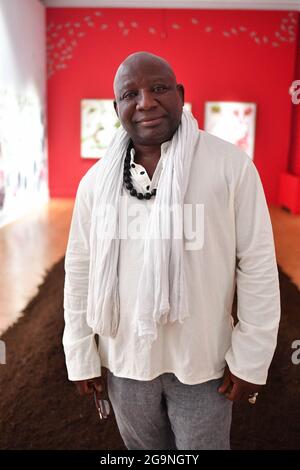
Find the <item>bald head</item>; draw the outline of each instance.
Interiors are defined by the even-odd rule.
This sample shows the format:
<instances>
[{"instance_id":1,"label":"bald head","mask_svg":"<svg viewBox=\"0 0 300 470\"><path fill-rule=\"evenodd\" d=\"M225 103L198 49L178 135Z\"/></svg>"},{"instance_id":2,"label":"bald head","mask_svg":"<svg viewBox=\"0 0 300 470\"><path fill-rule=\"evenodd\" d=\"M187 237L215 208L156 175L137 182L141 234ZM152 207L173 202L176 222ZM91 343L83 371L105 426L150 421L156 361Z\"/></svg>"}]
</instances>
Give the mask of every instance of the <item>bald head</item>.
<instances>
[{"instance_id":1,"label":"bald head","mask_svg":"<svg viewBox=\"0 0 300 470\"><path fill-rule=\"evenodd\" d=\"M118 92L123 81L130 70L133 73L137 72L142 66L155 67L160 67L161 73L165 74L173 79L176 84L176 77L174 72L170 65L166 60L161 57L154 54L147 52L141 51L129 55L119 66L115 75L114 82L114 89L115 97L117 97Z\"/></svg>"},{"instance_id":2,"label":"bald head","mask_svg":"<svg viewBox=\"0 0 300 470\"><path fill-rule=\"evenodd\" d=\"M129 134L134 144L145 145L159 145L163 142L170 139L179 126L181 119L184 95L183 85L177 84L175 74L168 62L163 58L147 52L138 52L128 56L120 65L116 73L114 81L114 89L115 97L114 106L123 127Z\"/></svg>"}]
</instances>

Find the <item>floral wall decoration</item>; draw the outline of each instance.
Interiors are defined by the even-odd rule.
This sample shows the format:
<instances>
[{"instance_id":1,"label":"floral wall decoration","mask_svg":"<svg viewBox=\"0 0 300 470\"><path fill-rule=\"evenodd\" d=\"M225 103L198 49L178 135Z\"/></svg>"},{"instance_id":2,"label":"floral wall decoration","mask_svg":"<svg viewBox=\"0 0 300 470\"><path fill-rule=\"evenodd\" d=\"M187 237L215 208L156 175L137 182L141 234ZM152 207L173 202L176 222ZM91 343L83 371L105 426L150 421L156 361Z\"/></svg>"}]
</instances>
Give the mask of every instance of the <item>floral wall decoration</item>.
<instances>
[{"instance_id":1,"label":"floral wall decoration","mask_svg":"<svg viewBox=\"0 0 300 470\"><path fill-rule=\"evenodd\" d=\"M271 33L266 33L263 27L259 30L246 23L240 24L233 24L228 27L204 23L201 19L201 12L196 15L195 11L191 11L190 15L184 15L184 21L161 22L161 24L152 24L150 20L148 25L141 26L139 22L133 15L131 21L125 21L122 17L111 22L106 10L92 9L88 15L81 9L76 13L72 14L72 18L65 22L50 21L47 26L47 70L48 78L68 68L75 56L79 43L92 34L102 35L105 42L105 32L113 29L116 35L116 39L123 40L134 35L143 28L144 32L148 33L149 37L159 37L166 40L170 31L175 31L179 34L196 29L207 35L222 35L227 41L238 41L242 36L247 38L257 46L274 48L283 47L296 40L297 17L295 12L283 12L280 20Z\"/></svg>"}]
</instances>

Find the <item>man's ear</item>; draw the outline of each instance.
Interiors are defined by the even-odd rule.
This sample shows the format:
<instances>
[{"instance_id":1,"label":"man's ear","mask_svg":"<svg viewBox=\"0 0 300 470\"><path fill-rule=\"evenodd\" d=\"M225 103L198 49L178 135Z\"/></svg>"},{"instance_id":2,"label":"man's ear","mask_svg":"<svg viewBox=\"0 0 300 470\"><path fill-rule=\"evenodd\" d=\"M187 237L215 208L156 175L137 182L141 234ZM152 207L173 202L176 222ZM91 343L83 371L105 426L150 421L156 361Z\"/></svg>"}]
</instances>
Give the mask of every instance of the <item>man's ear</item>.
<instances>
[{"instance_id":1,"label":"man's ear","mask_svg":"<svg viewBox=\"0 0 300 470\"><path fill-rule=\"evenodd\" d=\"M113 102L113 103L115 111L118 117L119 117L117 106L117 103L115 99Z\"/></svg>"},{"instance_id":2,"label":"man's ear","mask_svg":"<svg viewBox=\"0 0 300 470\"><path fill-rule=\"evenodd\" d=\"M182 101L183 106L184 104L184 99L185 93L184 86L181 84L177 84L177 89L179 94Z\"/></svg>"}]
</instances>

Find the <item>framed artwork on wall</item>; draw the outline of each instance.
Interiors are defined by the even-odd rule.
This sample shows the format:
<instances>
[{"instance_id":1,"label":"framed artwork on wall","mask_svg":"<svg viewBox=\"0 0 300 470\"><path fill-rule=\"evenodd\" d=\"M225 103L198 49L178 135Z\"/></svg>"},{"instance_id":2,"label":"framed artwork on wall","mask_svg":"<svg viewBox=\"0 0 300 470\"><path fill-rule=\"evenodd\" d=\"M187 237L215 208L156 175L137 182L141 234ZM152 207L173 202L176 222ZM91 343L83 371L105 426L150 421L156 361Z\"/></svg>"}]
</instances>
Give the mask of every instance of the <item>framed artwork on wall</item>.
<instances>
[{"instance_id":1,"label":"framed artwork on wall","mask_svg":"<svg viewBox=\"0 0 300 470\"><path fill-rule=\"evenodd\" d=\"M205 122L204 129L208 132L232 143L236 145L246 152L252 160L254 155L255 131L256 109L256 103L247 102L214 101L214 102L205 102Z\"/></svg>"},{"instance_id":2,"label":"framed artwork on wall","mask_svg":"<svg viewBox=\"0 0 300 470\"><path fill-rule=\"evenodd\" d=\"M102 158L115 132L120 126L120 122L115 112L112 99L81 99L81 158Z\"/></svg>"}]
</instances>

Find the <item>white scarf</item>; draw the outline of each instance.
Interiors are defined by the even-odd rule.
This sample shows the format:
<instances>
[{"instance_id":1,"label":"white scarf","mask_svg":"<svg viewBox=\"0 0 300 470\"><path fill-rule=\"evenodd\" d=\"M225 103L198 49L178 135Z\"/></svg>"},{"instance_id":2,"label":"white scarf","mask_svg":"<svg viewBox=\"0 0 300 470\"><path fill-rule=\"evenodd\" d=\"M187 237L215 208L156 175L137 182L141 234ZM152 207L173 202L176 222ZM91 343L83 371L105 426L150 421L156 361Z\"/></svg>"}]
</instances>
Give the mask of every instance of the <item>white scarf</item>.
<instances>
[{"instance_id":1,"label":"white scarf","mask_svg":"<svg viewBox=\"0 0 300 470\"><path fill-rule=\"evenodd\" d=\"M165 164L161 173L154 202L149 217L144 248L144 258L137 291L137 298L133 317L137 335L149 345L157 338L157 325L177 321L181 322L189 316L184 265L183 202L189 179L190 168L198 133L198 123L190 112L184 109L181 122L168 147ZM118 262L120 241L119 236L119 202L123 181L124 160L129 142L129 135L121 128L116 133L104 157L98 163L95 193L91 222L90 241L90 256L89 289L87 309L87 321L94 332L100 335L114 337L117 333L119 318ZM116 211L115 229L113 237L105 236L105 231L112 222L112 211L107 208L107 204ZM172 236L178 229L181 238ZM166 239L162 238L170 232L171 236Z\"/></svg>"}]
</instances>

